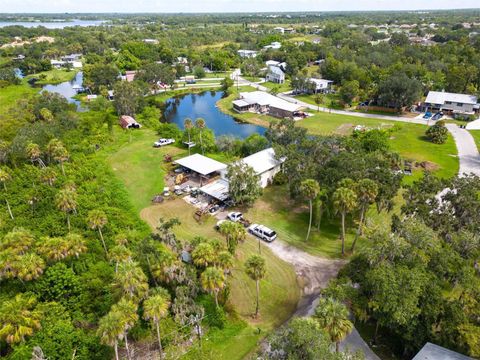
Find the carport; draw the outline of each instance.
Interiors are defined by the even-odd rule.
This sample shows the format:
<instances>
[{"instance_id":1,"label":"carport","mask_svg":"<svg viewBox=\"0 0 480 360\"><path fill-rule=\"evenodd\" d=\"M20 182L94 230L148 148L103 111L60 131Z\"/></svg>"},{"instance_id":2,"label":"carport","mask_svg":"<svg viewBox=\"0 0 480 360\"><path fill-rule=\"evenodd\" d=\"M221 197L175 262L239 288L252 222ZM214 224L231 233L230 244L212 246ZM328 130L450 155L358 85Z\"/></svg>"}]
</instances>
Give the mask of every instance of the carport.
<instances>
[{"instance_id":1,"label":"carport","mask_svg":"<svg viewBox=\"0 0 480 360\"><path fill-rule=\"evenodd\" d=\"M190 170L195 174L197 174L200 178L200 187L204 182L209 182L213 178L219 175L219 172L227 167L227 165L213 159L207 157L200 154L194 154L177 160L176 159L173 163L181 166Z\"/></svg>"}]
</instances>

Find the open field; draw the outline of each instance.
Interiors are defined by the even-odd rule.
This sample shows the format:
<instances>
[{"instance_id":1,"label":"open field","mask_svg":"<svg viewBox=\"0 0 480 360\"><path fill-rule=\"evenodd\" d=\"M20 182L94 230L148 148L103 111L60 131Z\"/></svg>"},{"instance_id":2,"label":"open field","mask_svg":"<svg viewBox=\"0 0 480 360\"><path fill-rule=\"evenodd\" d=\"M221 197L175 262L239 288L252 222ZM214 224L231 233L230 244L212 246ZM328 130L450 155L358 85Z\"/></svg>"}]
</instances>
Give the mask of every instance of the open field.
<instances>
[{"instance_id":1,"label":"open field","mask_svg":"<svg viewBox=\"0 0 480 360\"><path fill-rule=\"evenodd\" d=\"M57 69L53 69L48 71L42 72L36 74L28 75L25 79L37 78L36 84L40 85L51 84L58 84L64 82L73 80L76 74L77 74L77 70L72 70L70 71Z\"/></svg>"},{"instance_id":2,"label":"open field","mask_svg":"<svg viewBox=\"0 0 480 360\"><path fill-rule=\"evenodd\" d=\"M260 84L270 90L276 88L274 89L278 89L278 92L284 92L292 90L290 83L290 80L286 80L285 83L281 84L277 84L272 82L267 82Z\"/></svg>"},{"instance_id":3,"label":"open field","mask_svg":"<svg viewBox=\"0 0 480 360\"><path fill-rule=\"evenodd\" d=\"M307 203L296 203L289 198L287 188L283 186L273 186L264 189L264 194L255 204L252 208L245 212L245 217L251 221L263 224L275 230L278 234L279 239L297 247L314 255L330 258L341 258L340 222L339 219L329 220L326 215L323 217L320 232L313 225L309 240L305 241L308 227L309 215ZM388 214L384 212L378 214L373 205L367 214L367 222L373 226L390 227L391 215L399 212L402 201L401 197L397 195L396 202L396 206L392 213ZM350 226L347 231L346 246L346 250L349 250L354 237L356 226ZM358 250L367 245L365 239L360 238L357 243L356 248Z\"/></svg>"},{"instance_id":4,"label":"open field","mask_svg":"<svg viewBox=\"0 0 480 360\"><path fill-rule=\"evenodd\" d=\"M19 85L12 85L2 88L0 92L0 110L4 111L14 105L16 101L22 99L26 99L31 96L37 93L40 89L35 89L31 87L28 84L24 83Z\"/></svg>"}]
</instances>

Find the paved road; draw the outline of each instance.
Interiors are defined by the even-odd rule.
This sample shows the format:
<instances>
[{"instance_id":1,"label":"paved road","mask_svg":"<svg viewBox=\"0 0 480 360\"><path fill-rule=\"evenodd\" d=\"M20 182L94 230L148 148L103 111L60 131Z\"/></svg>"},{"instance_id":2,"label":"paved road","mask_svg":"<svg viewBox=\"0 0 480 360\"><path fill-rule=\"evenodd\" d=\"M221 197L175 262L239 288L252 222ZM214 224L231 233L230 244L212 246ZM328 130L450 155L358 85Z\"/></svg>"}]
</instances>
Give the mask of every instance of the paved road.
<instances>
[{"instance_id":1,"label":"paved road","mask_svg":"<svg viewBox=\"0 0 480 360\"><path fill-rule=\"evenodd\" d=\"M462 176L472 173L480 177L480 157L478 149L474 139L470 132L457 126L456 124L447 124L446 126L449 131L453 136L457 149L460 164L459 171L459 175Z\"/></svg>"},{"instance_id":2,"label":"paved road","mask_svg":"<svg viewBox=\"0 0 480 360\"><path fill-rule=\"evenodd\" d=\"M312 316L319 301L320 291L327 286L329 280L336 277L341 267L346 264L346 260L335 260L318 257L307 253L295 247L289 245L277 239L276 241L266 244L276 256L293 265L297 274L302 280L304 284L303 295L298 305L294 316ZM364 353L367 360L381 360L369 347L367 343L363 340L355 327L353 330L340 345L341 349L348 349L354 352L359 350Z\"/></svg>"}]
</instances>

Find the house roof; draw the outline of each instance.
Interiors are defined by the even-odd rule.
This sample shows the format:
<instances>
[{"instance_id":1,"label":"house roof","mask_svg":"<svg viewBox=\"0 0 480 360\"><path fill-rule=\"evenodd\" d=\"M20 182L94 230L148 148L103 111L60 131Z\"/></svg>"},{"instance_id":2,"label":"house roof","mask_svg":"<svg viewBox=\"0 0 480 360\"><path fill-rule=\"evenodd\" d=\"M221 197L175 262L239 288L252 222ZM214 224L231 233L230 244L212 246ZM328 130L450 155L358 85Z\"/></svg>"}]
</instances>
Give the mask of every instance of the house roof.
<instances>
[{"instance_id":1,"label":"house roof","mask_svg":"<svg viewBox=\"0 0 480 360\"><path fill-rule=\"evenodd\" d=\"M334 82L330 80L322 79L310 78L309 80L310 82L315 84L316 88L322 89L327 88L329 84L333 83Z\"/></svg>"},{"instance_id":2,"label":"house roof","mask_svg":"<svg viewBox=\"0 0 480 360\"><path fill-rule=\"evenodd\" d=\"M218 200L223 201L227 200L229 197L229 183L227 180L223 179L219 179L206 185L199 189L202 192Z\"/></svg>"},{"instance_id":3,"label":"house roof","mask_svg":"<svg viewBox=\"0 0 480 360\"><path fill-rule=\"evenodd\" d=\"M194 154L177 160L176 159L175 163L191 170L202 175L207 175L212 173L223 169L227 167L227 165L210 158L204 156L200 154Z\"/></svg>"},{"instance_id":4,"label":"house roof","mask_svg":"<svg viewBox=\"0 0 480 360\"><path fill-rule=\"evenodd\" d=\"M285 76L284 72L283 71L280 67L276 66L269 66L269 73L273 73L280 76Z\"/></svg>"},{"instance_id":5,"label":"house roof","mask_svg":"<svg viewBox=\"0 0 480 360\"><path fill-rule=\"evenodd\" d=\"M249 156L241 160L243 162L254 169L255 173L258 175L263 173L274 168L284 162L284 159L279 159L281 160L275 158L275 152L273 148L267 148L267 149L260 151Z\"/></svg>"},{"instance_id":6,"label":"house roof","mask_svg":"<svg viewBox=\"0 0 480 360\"><path fill-rule=\"evenodd\" d=\"M261 106L268 106L287 111L293 112L297 111L302 108L302 106L283 100L277 97L263 91L254 91L252 92L244 92L240 93L240 98L246 102L250 104L257 104Z\"/></svg>"},{"instance_id":7,"label":"house roof","mask_svg":"<svg viewBox=\"0 0 480 360\"><path fill-rule=\"evenodd\" d=\"M421 350L417 354L412 360L474 360L471 358L453 351L431 343L427 342Z\"/></svg>"},{"instance_id":8,"label":"house roof","mask_svg":"<svg viewBox=\"0 0 480 360\"><path fill-rule=\"evenodd\" d=\"M250 103L245 101L241 99L237 100L234 100L232 103L235 105L239 107L244 107L250 105Z\"/></svg>"},{"instance_id":9,"label":"house roof","mask_svg":"<svg viewBox=\"0 0 480 360\"><path fill-rule=\"evenodd\" d=\"M477 97L472 95L452 93L444 92L430 91L427 96L425 102L432 104L443 104L447 101L466 104L473 104L473 105L477 104Z\"/></svg>"},{"instance_id":10,"label":"house roof","mask_svg":"<svg viewBox=\"0 0 480 360\"><path fill-rule=\"evenodd\" d=\"M273 60L269 60L264 63L268 66L266 67L271 66L277 66L281 63L280 62Z\"/></svg>"}]
</instances>

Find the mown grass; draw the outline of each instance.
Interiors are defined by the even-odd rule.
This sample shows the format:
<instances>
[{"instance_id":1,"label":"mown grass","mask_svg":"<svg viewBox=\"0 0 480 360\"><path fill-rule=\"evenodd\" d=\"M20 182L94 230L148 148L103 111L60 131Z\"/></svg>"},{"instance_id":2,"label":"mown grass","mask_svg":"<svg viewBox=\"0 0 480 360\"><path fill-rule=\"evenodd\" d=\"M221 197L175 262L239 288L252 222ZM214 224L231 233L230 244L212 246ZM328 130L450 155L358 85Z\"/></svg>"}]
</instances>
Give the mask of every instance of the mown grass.
<instances>
[{"instance_id":1,"label":"mown grass","mask_svg":"<svg viewBox=\"0 0 480 360\"><path fill-rule=\"evenodd\" d=\"M341 258L340 222L338 216L330 220L326 214L322 220L320 232L313 225L310 237L306 242L306 236L308 228L309 214L307 203L300 203L290 200L286 186L273 186L265 189L262 196L251 209L245 212L245 217L252 222L263 224L275 230L278 234L279 239L314 255L330 258ZM367 222L370 228L380 227L389 228L391 220L391 214L399 212L402 201L401 195L395 199L396 206L392 213L383 212L378 214L373 205L367 214ZM346 250L350 249L355 234L356 226L353 219L349 218L349 225L346 240ZM356 246L357 250L367 246L366 238L360 238Z\"/></svg>"},{"instance_id":2,"label":"mown grass","mask_svg":"<svg viewBox=\"0 0 480 360\"><path fill-rule=\"evenodd\" d=\"M260 317L256 319L252 317L255 309L255 283L244 272L244 262L250 255L258 253L258 241L249 235L246 241L238 246L232 272L229 278L230 285L229 307L233 308L243 321L230 319L224 329L209 331L203 344L204 351L211 351L214 358L223 359L242 359L257 347L258 341L270 331L288 320L296 308L300 295L300 290L293 267L276 257L267 247L263 246L261 252L266 261L267 270L265 278L260 282ZM217 238L226 241L214 228L217 219L208 215L200 224L194 218L195 208L180 198L172 198L159 205L154 205L142 210L141 217L153 227L157 226L159 218L167 218L177 217L182 224L173 229L179 239L190 240L198 236L210 239ZM195 358L195 352L189 354L184 358Z\"/></svg>"},{"instance_id":3,"label":"mown grass","mask_svg":"<svg viewBox=\"0 0 480 360\"><path fill-rule=\"evenodd\" d=\"M266 82L261 84L261 86L263 86L270 90L272 89L276 89L280 92L284 92L292 90L290 82L290 80L284 80L286 81L282 84L278 84L271 82Z\"/></svg>"},{"instance_id":4,"label":"mown grass","mask_svg":"<svg viewBox=\"0 0 480 360\"><path fill-rule=\"evenodd\" d=\"M54 84L58 84L64 82L70 81L74 79L78 71L76 70L70 70L70 71L59 69L53 69L48 71L42 72L36 74L28 75L25 79L29 79L33 78L40 79L35 82L39 85Z\"/></svg>"},{"instance_id":5,"label":"mown grass","mask_svg":"<svg viewBox=\"0 0 480 360\"><path fill-rule=\"evenodd\" d=\"M474 139L476 144L477 144L477 148L478 148L480 152L480 130L470 130L470 132Z\"/></svg>"},{"instance_id":6,"label":"mown grass","mask_svg":"<svg viewBox=\"0 0 480 360\"><path fill-rule=\"evenodd\" d=\"M436 170L433 171L437 176L447 178L457 174L459 166L456 147L453 138L449 135L447 142L441 145L434 144L427 140L424 135L426 129L425 125L407 123L367 118L362 118L353 116L325 113L318 113L313 116L298 122L298 125L306 128L310 133L318 135L343 134L349 134L355 125L363 125L369 127L377 127L392 128L395 126L395 130L392 134L390 143L393 150L397 152L405 159L420 162L428 161L436 165ZM422 176L422 169L415 169L413 176L405 177L405 182L408 183Z\"/></svg>"}]
</instances>

